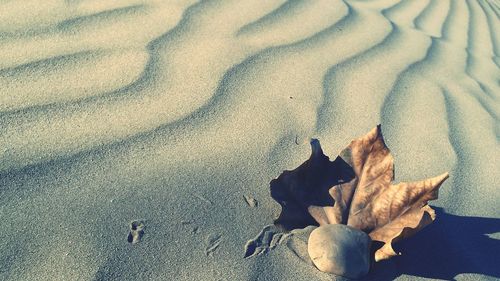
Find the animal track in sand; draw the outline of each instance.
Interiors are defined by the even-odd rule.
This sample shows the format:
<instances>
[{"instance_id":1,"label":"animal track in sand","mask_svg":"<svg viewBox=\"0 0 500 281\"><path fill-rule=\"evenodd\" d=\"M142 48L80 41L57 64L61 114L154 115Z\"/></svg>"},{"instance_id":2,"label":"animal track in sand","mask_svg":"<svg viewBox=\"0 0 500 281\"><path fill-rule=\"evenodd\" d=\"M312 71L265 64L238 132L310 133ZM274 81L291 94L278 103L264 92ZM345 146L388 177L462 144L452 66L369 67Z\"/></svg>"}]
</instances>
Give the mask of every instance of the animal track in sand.
<instances>
[{"instance_id":1,"label":"animal track in sand","mask_svg":"<svg viewBox=\"0 0 500 281\"><path fill-rule=\"evenodd\" d=\"M199 228L195 223L194 221L189 220L187 221L181 221L181 224L185 226L192 226L191 231L192 234L197 234L199 229Z\"/></svg>"},{"instance_id":2,"label":"animal track in sand","mask_svg":"<svg viewBox=\"0 0 500 281\"><path fill-rule=\"evenodd\" d=\"M269 225L264 227L260 233L253 239L248 241L245 246L245 251L244 258L252 257L266 253L270 250L274 249L278 245L289 235L284 233L279 227L273 225Z\"/></svg>"},{"instance_id":3,"label":"animal track in sand","mask_svg":"<svg viewBox=\"0 0 500 281\"><path fill-rule=\"evenodd\" d=\"M130 223L130 230L127 239L129 243L135 244L139 242L144 234L144 232L145 226L144 221L139 220L135 220Z\"/></svg>"},{"instance_id":4,"label":"animal track in sand","mask_svg":"<svg viewBox=\"0 0 500 281\"><path fill-rule=\"evenodd\" d=\"M219 247L222 240L222 236L219 234L212 234L207 237L207 244L208 244L205 250L206 255L209 256L213 256L213 254L218 247Z\"/></svg>"},{"instance_id":5,"label":"animal track in sand","mask_svg":"<svg viewBox=\"0 0 500 281\"><path fill-rule=\"evenodd\" d=\"M205 197L199 194L193 193L193 197L194 196L199 199L199 200L204 202L209 205L213 205L214 203Z\"/></svg>"},{"instance_id":6,"label":"animal track in sand","mask_svg":"<svg viewBox=\"0 0 500 281\"><path fill-rule=\"evenodd\" d=\"M244 198L246 202L249 207L254 208L258 206L258 202L255 198L245 195L243 195Z\"/></svg>"}]
</instances>

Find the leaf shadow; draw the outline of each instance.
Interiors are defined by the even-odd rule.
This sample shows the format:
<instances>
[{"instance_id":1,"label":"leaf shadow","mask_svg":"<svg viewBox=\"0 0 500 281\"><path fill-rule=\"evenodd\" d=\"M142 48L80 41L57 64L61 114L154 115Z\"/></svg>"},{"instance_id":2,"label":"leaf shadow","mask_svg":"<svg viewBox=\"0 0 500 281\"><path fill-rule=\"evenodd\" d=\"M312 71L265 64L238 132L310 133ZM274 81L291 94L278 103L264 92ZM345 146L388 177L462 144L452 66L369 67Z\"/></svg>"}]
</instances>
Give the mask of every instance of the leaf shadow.
<instances>
[{"instance_id":1,"label":"leaf shadow","mask_svg":"<svg viewBox=\"0 0 500 281\"><path fill-rule=\"evenodd\" d=\"M500 233L500 218L471 217L454 215L445 213L443 209L434 207L437 217L435 222L422 230L415 236L395 244L396 252L402 252L402 255L386 261L380 262L374 265L370 273L364 280L393 280L402 274L426 278L449 280L454 280L457 275L465 273L479 274L495 278L500 278L500 240L489 236L488 234Z\"/></svg>"},{"instance_id":2,"label":"leaf shadow","mask_svg":"<svg viewBox=\"0 0 500 281\"><path fill-rule=\"evenodd\" d=\"M294 170L288 171L284 171L277 179L273 179L270 183L270 189L271 197L280 204L282 209L280 215L273 223L287 231L318 224L308 211L308 206L333 206L334 202L329 192L332 186L352 180L355 174L352 168L340 157L335 158L335 160L330 161L328 156L324 155L319 142L317 139L312 139L311 144L312 152L310 158Z\"/></svg>"}]
</instances>

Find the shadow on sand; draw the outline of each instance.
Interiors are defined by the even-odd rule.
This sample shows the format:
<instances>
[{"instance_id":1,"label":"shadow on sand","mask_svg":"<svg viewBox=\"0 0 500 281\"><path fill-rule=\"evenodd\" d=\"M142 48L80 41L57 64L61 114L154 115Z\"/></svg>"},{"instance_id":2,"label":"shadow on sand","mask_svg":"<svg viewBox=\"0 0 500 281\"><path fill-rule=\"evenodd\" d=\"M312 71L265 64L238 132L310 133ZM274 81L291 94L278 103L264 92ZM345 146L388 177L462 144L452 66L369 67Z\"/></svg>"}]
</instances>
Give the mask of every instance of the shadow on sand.
<instances>
[{"instance_id":1,"label":"shadow on sand","mask_svg":"<svg viewBox=\"0 0 500 281\"><path fill-rule=\"evenodd\" d=\"M466 273L481 274L493 279L500 278L500 241L498 235L500 231L500 218L492 218L457 216L445 213L443 209L434 207L437 217L435 222L425 228L416 235L395 245L395 250L402 253L402 255L375 265L365 280L392 280L403 274L426 278L453 280L459 274ZM489 235L497 233L495 238Z\"/></svg>"}]
</instances>

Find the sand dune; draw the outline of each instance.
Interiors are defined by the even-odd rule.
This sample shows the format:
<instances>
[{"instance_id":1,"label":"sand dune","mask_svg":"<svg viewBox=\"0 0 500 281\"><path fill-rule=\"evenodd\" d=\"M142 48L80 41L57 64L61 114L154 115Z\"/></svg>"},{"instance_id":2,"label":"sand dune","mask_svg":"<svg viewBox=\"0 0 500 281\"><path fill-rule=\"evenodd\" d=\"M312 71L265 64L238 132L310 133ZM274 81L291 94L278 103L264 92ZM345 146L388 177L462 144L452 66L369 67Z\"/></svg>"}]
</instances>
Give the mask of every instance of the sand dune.
<instances>
[{"instance_id":1,"label":"sand dune","mask_svg":"<svg viewBox=\"0 0 500 281\"><path fill-rule=\"evenodd\" d=\"M184 1L135 0L117 1L73 0L27 1L0 1L0 213L5 225L0 235L0 280L329 280L333 277L319 272L304 259L303 240L293 240L262 256L244 259L244 245L279 213L279 205L269 197L268 182L286 169L292 169L308 158L310 137L320 138L326 154L334 156L352 140L381 122L386 141L395 158L396 181L417 180L450 171L450 178L441 189L440 198L432 204L441 208L436 223L401 245L402 256L376 266L367 280L407 280L426 279L491 280L500 278L497 262L500 258L500 219L498 177L500 126L500 2L493 0L362 0ZM128 243L129 224L135 219L145 221L144 236L138 244ZM257 207L249 206L244 196L258 200Z\"/></svg>"}]
</instances>

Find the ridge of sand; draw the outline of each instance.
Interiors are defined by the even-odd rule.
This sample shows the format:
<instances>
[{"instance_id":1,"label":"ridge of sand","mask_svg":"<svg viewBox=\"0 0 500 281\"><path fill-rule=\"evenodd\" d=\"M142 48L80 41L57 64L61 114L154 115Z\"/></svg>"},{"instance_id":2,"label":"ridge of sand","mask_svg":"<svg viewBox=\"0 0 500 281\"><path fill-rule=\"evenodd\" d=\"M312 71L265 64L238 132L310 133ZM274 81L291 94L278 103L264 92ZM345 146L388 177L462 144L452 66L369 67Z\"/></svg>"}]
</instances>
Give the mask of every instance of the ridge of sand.
<instances>
[{"instance_id":1,"label":"ridge of sand","mask_svg":"<svg viewBox=\"0 0 500 281\"><path fill-rule=\"evenodd\" d=\"M285 169L293 169L309 157L309 137L319 138L327 155L334 156L352 140L381 122L387 144L395 157L396 181L410 181L450 171L450 180L445 183L435 205L443 208L435 225L404 245L401 257L380 266L369 278L384 280L448 279L485 280L500 278L496 261L500 252L495 236L500 230L498 183L500 88L500 28L498 0L405 0L347 1L333 0L214 1L78 0L56 1L0 1L0 215L5 223L0 236L0 280L326 280L332 280L302 259L304 253L300 243L283 244L266 254L244 260L244 245L279 213L279 206L269 196L268 183ZM145 226L141 241L133 245L127 241L131 221L141 221Z\"/></svg>"}]
</instances>

